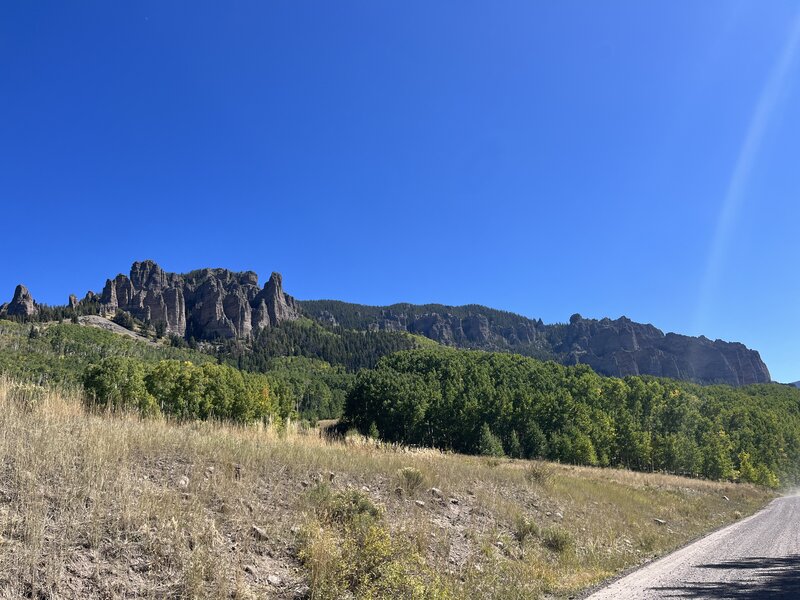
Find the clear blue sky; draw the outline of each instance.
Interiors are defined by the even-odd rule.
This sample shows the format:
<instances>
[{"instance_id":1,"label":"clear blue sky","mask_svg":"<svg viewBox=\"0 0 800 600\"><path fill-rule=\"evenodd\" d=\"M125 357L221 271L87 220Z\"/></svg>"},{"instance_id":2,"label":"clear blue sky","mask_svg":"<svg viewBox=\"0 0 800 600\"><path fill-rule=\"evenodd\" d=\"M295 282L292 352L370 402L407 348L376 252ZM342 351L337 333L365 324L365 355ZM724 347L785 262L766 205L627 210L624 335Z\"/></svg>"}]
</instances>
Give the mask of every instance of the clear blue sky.
<instances>
[{"instance_id":1,"label":"clear blue sky","mask_svg":"<svg viewBox=\"0 0 800 600\"><path fill-rule=\"evenodd\" d=\"M760 352L777 380L800 380L800 5L795 1L535 2L531 1L277 2L37 2L0 3L0 253L0 298L10 299L15 284L25 282L39 302L64 303L68 294L100 289L108 276L127 271L132 260L151 258L174 272L209 266L282 272L287 291L302 299L331 298L378 305L400 301L485 304L556 322L575 312L592 317L624 315L671 331L742 341Z\"/></svg>"}]
</instances>

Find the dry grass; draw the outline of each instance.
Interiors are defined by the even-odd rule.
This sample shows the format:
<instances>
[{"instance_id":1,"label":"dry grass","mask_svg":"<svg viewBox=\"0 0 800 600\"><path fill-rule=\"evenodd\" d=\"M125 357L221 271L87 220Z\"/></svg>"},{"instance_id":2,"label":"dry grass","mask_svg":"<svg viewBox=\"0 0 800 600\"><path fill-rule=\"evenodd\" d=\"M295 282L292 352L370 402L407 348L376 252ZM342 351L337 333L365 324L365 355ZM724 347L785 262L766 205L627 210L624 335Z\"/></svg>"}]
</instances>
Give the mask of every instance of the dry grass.
<instances>
[{"instance_id":1,"label":"dry grass","mask_svg":"<svg viewBox=\"0 0 800 600\"><path fill-rule=\"evenodd\" d=\"M543 595L565 596L757 509L771 497L768 491L749 486L692 480L671 476L470 457L378 447L365 441L330 442L316 434L200 423L186 424L87 414L78 395L21 387L0 379L0 597L71 598L148 597L325 598L306 587L312 579L301 557L321 549L305 547L304 532L319 526L313 491L321 481L335 491L360 490L381 509L381 519L395 542L412 546L457 598L535 598Z\"/></svg>"}]
</instances>

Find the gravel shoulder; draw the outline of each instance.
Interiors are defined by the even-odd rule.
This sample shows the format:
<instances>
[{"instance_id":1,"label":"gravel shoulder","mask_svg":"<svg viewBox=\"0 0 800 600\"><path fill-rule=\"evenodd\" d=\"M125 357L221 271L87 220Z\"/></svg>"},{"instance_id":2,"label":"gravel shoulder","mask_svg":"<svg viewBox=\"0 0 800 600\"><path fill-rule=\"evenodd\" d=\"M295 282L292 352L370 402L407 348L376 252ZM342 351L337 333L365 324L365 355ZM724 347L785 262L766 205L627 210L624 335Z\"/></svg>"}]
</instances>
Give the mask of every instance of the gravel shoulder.
<instances>
[{"instance_id":1,"label":"gravel shoulder","mask_svg":"<svg viewBox=\"0 0 800 600\"><path fill-rule=\"evenodd\" d=\"M793 599L800 598L800 496L796 492L772 501L765 509L728 527L713 533L614 582L590 596L588 600L682 598L735 599L746 598Z\"/></svg>"}]
</instances>

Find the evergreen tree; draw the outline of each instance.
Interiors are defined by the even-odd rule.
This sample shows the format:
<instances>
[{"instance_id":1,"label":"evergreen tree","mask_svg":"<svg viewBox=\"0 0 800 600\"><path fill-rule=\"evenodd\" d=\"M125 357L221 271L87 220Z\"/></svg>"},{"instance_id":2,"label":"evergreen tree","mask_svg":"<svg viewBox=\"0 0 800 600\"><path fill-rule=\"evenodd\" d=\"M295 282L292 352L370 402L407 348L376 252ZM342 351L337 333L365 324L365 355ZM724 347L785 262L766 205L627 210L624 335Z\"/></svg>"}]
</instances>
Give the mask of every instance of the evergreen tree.
<instances>
[{"instance_id":1,"label":"evergreen tree","mask_svg":"<svg viewBox=\"0 0 800 600\"><path fill-rule=\"evenodd\" d=\"M502 444L500 440L491 430L488 424L484 423L481 427L478 445L478 454L484 456L497 457L501 457L505 456Z\"/></svg>"}]
</instances>

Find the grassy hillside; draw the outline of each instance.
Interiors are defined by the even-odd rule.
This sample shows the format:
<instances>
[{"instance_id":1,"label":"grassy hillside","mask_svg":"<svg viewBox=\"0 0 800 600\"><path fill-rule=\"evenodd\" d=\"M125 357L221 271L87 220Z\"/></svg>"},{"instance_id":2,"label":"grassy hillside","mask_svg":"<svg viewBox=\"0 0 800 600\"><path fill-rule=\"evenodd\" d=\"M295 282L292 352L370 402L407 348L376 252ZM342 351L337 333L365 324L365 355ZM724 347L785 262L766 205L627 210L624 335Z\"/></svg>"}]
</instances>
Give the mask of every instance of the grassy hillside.
<instances>
[{"instance_id":1,"label":"grassy hillside","mask_svg":"<svg viewBox=\"0 0 800 600\"><path fill-rule=\"evenodd\" d=\"M189 360L198 364L215 361L212 356L187 348L176 348L165 345L148 344L98 328L68 323L29 324L0 320L0 373L5 373L19 380L29 380L38 383L55 383L71 385L77 384L86 366L111 356L133 357L149 363L166 359Z\"/></svg>"},{"instance_id":2,"label":"grassy hillside","mask_svg":"<svg viewBox=\"0 0 800 600\"><path fill-rule=\"evenodd\" d=\"M195 365L205 365L222 361L253 371L269 373L271 394L276 401L298 416L313 421L319 418L334 418L341 415L345 395L352 383L353 375L341 366L333 366L321 360L299 356L270 356L257 365L243 364L223 352L217 355L185 347L173 347L163 340L157 343L149 342L94 327L68 323L23 323L0 320L0 372L19 381L27 381L39 384L56 384L68 387L80 387L88 367L113 357L132 359L146 370L165 360L189 361ZM416 342L406 335L407 343L403 347L414 347ZM329 335L338 340L341 336Z\"/></svg>"},{"instance_id":3,"label":"grassy hillside","mask_svg":"<svg viewBox=\"0 0 800 600\"><path fill-rule=\"evenodd\" d=\"M537 598L545 594L563 597L759 508L770 498L770 492L755 487L617 470L571 467L537 461L490 459L382 446L352 437L347 443L324 440L314 431L281 433L257 425L245 428L209 423L174 424L169 421L87 413L80 397L0 380L0 588L11 596L80 598L137 597L338 598L349 592L358 598Z\"/></svg>"}]
</instances>

